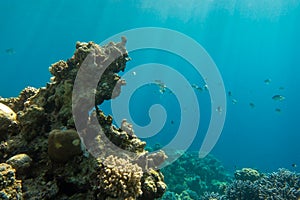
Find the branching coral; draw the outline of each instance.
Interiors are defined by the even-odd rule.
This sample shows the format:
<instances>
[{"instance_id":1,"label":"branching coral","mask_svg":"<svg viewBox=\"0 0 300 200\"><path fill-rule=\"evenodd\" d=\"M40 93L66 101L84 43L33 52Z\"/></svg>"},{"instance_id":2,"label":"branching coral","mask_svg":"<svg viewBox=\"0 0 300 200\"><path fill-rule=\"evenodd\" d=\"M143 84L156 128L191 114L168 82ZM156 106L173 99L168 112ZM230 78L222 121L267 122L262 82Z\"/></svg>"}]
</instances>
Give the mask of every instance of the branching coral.
<instances>
[{"instance_id":1,"label":"branching coral","mask_svg":"<svg viewBox=\"0 0 300 200\"><path fill-rule=\"evenodd\" d=\"M262 175L259 179L255 180L236 180L228 186L226 196L228 200L244 199L251 200L262 200L266 199L279 200L296 200L300 198L300 175L289 171L285 169L279 169L279 171L268 174ZM247 170L249 172L253 170Z\"/></svg>"},{"instance_id":2,"label":"branching coral","mask_svg":"<svg viewBox=\"0 0 300 200\"><path fill-rule=\"evenodd\" d=\"M204 192L224 192L224 183L231 179L221 164L216 158L210 155L201 160L196 152L185 152L180 158L170 165L162 169L162 171L165 176L165 180L168 186L168 190L180 194L185 190L189 189L197 193L199 196L204 194Z\"/></svg>"},{"instance_id":3,"label":"branching coral","mask_svg":"<svg viewBox=\"0 0 300 200\"><path fill-rule=\"evenodd\" d=\"M99 194L115 198L131 200L131 199L135 199L142 194L141 185L141 178L143 174L142 168L135 164L130 163L129 161L124 159L112 156L108 156L103 162L99 161L99 172L97 177L99 182L98 187L99 191L105 191Z\"/></svg>"}]
</instances>

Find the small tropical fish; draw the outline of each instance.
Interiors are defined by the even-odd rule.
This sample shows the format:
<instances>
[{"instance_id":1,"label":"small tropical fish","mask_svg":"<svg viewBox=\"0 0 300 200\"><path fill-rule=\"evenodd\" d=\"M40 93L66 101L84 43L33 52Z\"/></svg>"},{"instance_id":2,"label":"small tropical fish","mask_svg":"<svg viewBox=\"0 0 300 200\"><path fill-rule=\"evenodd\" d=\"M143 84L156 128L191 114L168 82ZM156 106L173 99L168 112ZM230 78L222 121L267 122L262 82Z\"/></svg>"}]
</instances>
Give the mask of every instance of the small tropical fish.
<instances>
[{"instance_id":1,"label":"small tropical fish","mask_svg":"<svg viewBox=\"0 0 300 200\"><path fill-rule=\"evenodd\" d=\"M280 85L279 90L284 90L284 88L285 87L281 86Z\"/></svg>"},{"instance_id":2,"label":"small tropical fish","mask_svg":"<svg viewBox=\"0 0 300 200\"><path fill-rule=\"evenodd\" d=\"M159 88L159 92L162 94L166 92L166 88L167 88L165 84L160 80L155 80L155 82L158 86Z\"/></svg>"},{"instance_id":3,"label":"small tropical fish","mask_svg":"<svg viewBox=\"0 0 300 200\"><path fill-rule=\"evenodd\" d=\"M292 167L296 168L298 166L294 163L293 162Z\"/></svg>"},{"instance_id":4,"label":"small tropical fish","mask_svg":"<svg viewBox=\"0 0 300 200\"><path fill-rule=\"evenodd\" d=\"M200 92L204 91L203 90L201 87L195 84L192 84L192 87Z\"/></svg>"},{"instance_id":5,"label":"small tropical fish","mask_svg":"<svg viewBox=\"0 0 300 200\"><path fill-rule=\"evenodd\" d=\"M281 109L280 108L276 108L275 111L277 112L281 112Z\"/></svg>"},{"instance_id":6,"label":"small tropical fish","mask_svg":"<svg viewBox=\"0 0 300 200\"><path fill-rule=\"evenodd\" d=\"M250 101L249 105L251 108L255 108L255 104L251 102Z\"/></svg>"},{"instance_id":7,"label":"small tropical fish","mask_svg":"<svg viewBox=\"0 0 300 200\"><path fill-rule=\"evenodd\" d=\"M207 84L206 83L203 87L203 90L208 91L208 89L209 89Z\"/></svg>"},{"instance_id":8,"label":"small tropical fish","mask_svg":"<svg viewBox=\"0 0 300 200\"><path fill-rule=\"evenodd\" d=\"M281 101L285 100L285 97L281 95L275 95L271 98L276 101Z\"/></svg>"},{"instance_id":9,"label":"small tropical fish","mask_svg":"<svg viewBox=\"0 0 300 200\"><path fill-rule=\"evenodd\" d=\"M216 111L220 113L220 115L223 111L222 107L220 106L219 105L216 109Z\"/></svg>"},{"instance_id":10,"label":"small tropical fish","mask_svg":"<svg viewBox=\"0 0 300 200\"><path fill-rule=\"evenodd\" d=\"M9 55L11 55L15 54L15 52L14 48L9 48L4 51Z\"/></svg>"},{"instance_id":11,"label":"small tropical fish","mask_svg":"<svg viewBox=\"0 0 300 200\"><path fill-rule=\"evenodd\" d=\"M265 79L264 82L266 84L270 84L271 83L271 79Z\"/></svg>"},{"instance_id":12,"label":"small tropical fish","mask_svg":"<svg viewBox=\"0 0 300 200\"><path fill-rule=\"evenodd\" d=\"M228 91L228 96L231 97L232 96L232 92L230 91Z\"/></svg>"},{"instance_id":13,"label":"small tropical fish","mask_svg":"<svg viewBox=\"0 0 300 200\"><path fill-rule=\"evenodd\" d=\"M136 74L135 70L134 72L133 70L132 75L135 76Z\"/></svg>"},{"instance_id":14,"label":"small tropical fish","mask_svg":"<svg viewBox=\"0 0 300 200\"><path fill-rule=\"evenodd\" d=\"M233 104L235 104L239 101L235 100L237 99L233 99L231 100Z\"/></svg>"}]
</instances>

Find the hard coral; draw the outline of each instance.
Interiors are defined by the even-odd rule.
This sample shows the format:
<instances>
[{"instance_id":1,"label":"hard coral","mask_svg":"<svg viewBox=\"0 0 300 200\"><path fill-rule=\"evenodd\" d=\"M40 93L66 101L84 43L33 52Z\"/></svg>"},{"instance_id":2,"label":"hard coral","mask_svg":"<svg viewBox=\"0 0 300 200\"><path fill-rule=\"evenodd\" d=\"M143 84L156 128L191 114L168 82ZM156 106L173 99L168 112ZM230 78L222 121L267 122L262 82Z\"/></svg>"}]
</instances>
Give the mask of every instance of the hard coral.
<instances>
[{"instance_id":1,"label":"hard coral","mask_svg":"<svg viewBox=\"0 0 300 200\"><path fill-rule=\"evenodd\" d=\"M78 155L82 154L81 145L81 141L76 131L74 130L52 130L49 135L48 142L48 153L51 159L57 162L62 162L62 163L66 162L75 156Z\"/></svg>"},{"instance_id":2,"label":"hard coral","mask_svg":"<svg viewBox=\"0 0 300 200\"><path fill-rule=\"evenodd\" d=\"M103 162L99 161L99 172L97 177L99 182L98 181L99 186L98 187L99 191L103 191L97 195L104 195L108 197L131 200L129 199L135 199L142 194L141 185L141 178L143 174L142 168L135 164L130 163L129 161L124 159L112 156L108 156Z\"/></svg>"},{"instance_id":3,"label":"hard coral","mask_svg":"<svg viewBox=\"0 0 300 200\"><path fill-rule=\"evenodd\" d=\"M244 168L241 170L236 170L236 172L234 174L236 179L239 180L243 180L243 181L247 180L254 181L259 179L260 178L260 174L257 170L249 168Z\"/></svg>"},{"instance_id":4,"label":"hard coral","mask_svg":"<svg viewBox=\"0 0 300 200\"><path fill-rule=\"evenodd\" d=\"M267 199L280 200L284 199L285 200L295 200L300 198L300 175L289 171L285 169L279 169L278 173L277 171L270 174L266 174L262 176L256 180L236 180L228 186L226 194L227 199L230 200L242 199L249 200L262 200Z\"/></svg>"},{"instance_id":5,"label":"hard coral","mask_svg":"<svg viewBox=\"0 0 300 200\"><path fill-rule=\"evenodd\" d=\"M5 164L6 163L1 163L0 166L0 199L9 200L20 200L22 199L21 182L20 180L16 180L15 175L15 169L12 168L11 165Z\"/></svg>"},{"instance_id":6,"label":"hard coral","mask_svg":"<svg viewBox=\"0 0 300 200\"><path fill-rule=\"evenodd\" d=\"M168 190L180 194L184 190L189 189L195 192L200 196L204 194L204 192L215 192L224 193L223 183L230 180L230 176L226 172L224 168L218 160L211 155L209 155L201 160L196 152L186 152L171 165L169 165L162 169L162 171L165 176L165 180L168 186ZM218 183L215 181L218 180Z\"/></svg>"},{"instance_id":7,"label":"hard coral","mask_svg":"<svg viewBox=\"0 0 300 200\"><path fill-rule=\"evenodd\" d=\"M113 199L131 199L140 198L147 199L159 198L166 189L162 175L155 167L165 159L164 153L159 153L148 156L144 148L146 143L140 140L133 132L123 130L112 124L113 118L106 115L98 109L98 112L89 112L104 101L117 97L120 93L120 88L126 83L117 73L124 70L129 57L125 48L126 38L123 37L121 42L117 43L112 42L104 46L100 46L92 42L78 42L73 57L65 61L59 61L50 66L50 71L53 76L47 85L38 89L32 88L25 88L17 98L0 98L0 103L10 107L16 115L16 127L11 130L11 135L5 128L3 140L0 144L0 162L9 162L17 168L17 175L22 179L24 199L89 199L94 200ZM122 156L116 157L113 145L125 150ZM78 79L84 83L82 88L75 90L75 84ZM95 80L95 85L91 89L89 80ZM83 71L84 77L78 77L79 72ZM89 147L90 157L84 146ZM99 120L102 130L97 129ZM106 170L110 170L113 176L108 175ZM144 198L141 192L148 195L148 198ZM112 181L113 184L109 184L104 180ZM128 156L131 152L135 156ZM120 163L123 163L122 167L118 167ZM77 94L79 98L72 97ZM93 154L94 149L97 154Z\"/></svg>"}]
</instances>

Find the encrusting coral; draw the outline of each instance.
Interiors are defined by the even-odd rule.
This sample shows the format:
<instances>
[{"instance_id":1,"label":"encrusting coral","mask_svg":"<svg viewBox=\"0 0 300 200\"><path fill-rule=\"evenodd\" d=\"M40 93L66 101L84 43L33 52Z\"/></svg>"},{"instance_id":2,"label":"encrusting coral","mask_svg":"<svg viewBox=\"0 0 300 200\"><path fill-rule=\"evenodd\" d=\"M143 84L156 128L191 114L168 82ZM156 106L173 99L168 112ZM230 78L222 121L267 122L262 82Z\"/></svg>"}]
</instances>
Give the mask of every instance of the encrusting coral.
<instances>
[{"instance_id":1,"label":"encrusting coral","mask_svg":"<svg viewBox=\"0 0 300 200\"><path fill-rule=\"evenodd\" d=\"M11 163L16 169L16 174L20 181L15 180L14 185L4 184L4 179L0 181L2 191L10 190L13 194L0 193L0 195L12 195L12 199L55 199L60 200L71 199L96 199L143 199L148 200L161 197L166 189L163 176L156 168L167 158L164 153L149 154L145 149L146 143L140 140L135 134L130 124L119 128L112 124L113 118L104 114L98 107L103 101L115 98L121 93L121 87L127 83L116 73L125 70L126 62L130 59L125 48L126 38L122 36L122 41L118 43L111 42L103 47L91 42L77 42L73 57L65 61L59 61L50 66L49 71L53 76L45 87L38 88L26 87L17 97L9 98L0 98L0 120L3 125L0 129L0 163L2 171L8 169L14 178L14 168L4 162ZM84 88L78 88L77 98L72 96L77 78L86 83L88 87ZM114 145L125 151L119 158L110 147ZM96 87L90 90L89 81L93 79L97 80ZM87 68L84 78L78 76L78 72ZM94 69L102 72L101 77L95 77ZM98 131L95 121L103 128ZM132 157L125 152L131 152L136 156ZM84 112L90 111L95 108L92 112Z\"/></svg>"},{"instance_id":2,"label":"encrusting coral","mask_svg":"<svg viewBox=\"0 0 300 200\"><path fill-rule=\"evenodd\" d=\"M22 199L21 182L20 180L16 180L15 175L15 169L12 168L11 165L9 165L4 163L0 163L0 199L11 200L20 200Z\"/></svg>"}]
</instances>

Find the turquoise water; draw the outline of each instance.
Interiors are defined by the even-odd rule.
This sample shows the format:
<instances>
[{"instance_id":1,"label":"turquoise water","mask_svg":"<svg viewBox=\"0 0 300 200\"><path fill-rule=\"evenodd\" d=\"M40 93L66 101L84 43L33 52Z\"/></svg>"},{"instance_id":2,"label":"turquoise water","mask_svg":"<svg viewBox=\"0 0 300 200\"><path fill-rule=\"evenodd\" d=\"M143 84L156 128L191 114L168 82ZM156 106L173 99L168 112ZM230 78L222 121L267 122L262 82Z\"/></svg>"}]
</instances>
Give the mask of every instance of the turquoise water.
<instances>
[{"instance_id":1,"label":"turquoise water","mask_svg":"<svg viewBox=\"0 0 300 200\"><path fill-rule=\"evenodd\" d=\"M227 95L227 112L225 125L221 137L211 153L221 160L227 170L233 170L237 167L253 167L265 171L272 171L282 167L298 171L300 169L291 167L294 163L300 165L300 145L299 108L300 38L300 29L298 25L300 18L300 5L295 1L247 1L198 1L194 0L184 1L123 1L119 0L85 1L4 1L0 2L1 29L0 33L1 39L0 54L1 64L0 95L4 97L16 96L26 86L42 87L49 81L50 75L47 68L54 62L71 57L75 48L76 41L94 41L98 43L117 33L130 29L144 27L162 27L178 31L189 36L203 46L217 65L222 77L227 92L231 92L231 96ZM149 123L148 108L155 103L163 104L168 112L167 122L162 130L152 138L148 138L149 144L161 143L166 144L171 139L179 125L181 112L175 95L169 94L161 95L155 85L140 87L132 97L130 106L132 116L140 126ZM132 61L128 62L127 70L132 69L137 65L152 62L162 63L170 66L179 71L193 83L203 86L204 82L201 76L197 75L186 61L169 53L149 49L130 53ZM198 150L201 144L209 123L210 113L210 100L207 92L195 92L200 103L201 115L200 127L196 138L191 146L191 150ZM282 101L276 101L271 98L278 93L286 98ZM109 113L109 103L102 106ZM236 103L232 103L233 98Z\"/></svg>"}]
</instances>

